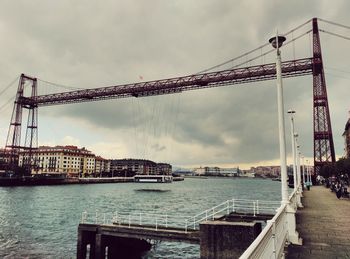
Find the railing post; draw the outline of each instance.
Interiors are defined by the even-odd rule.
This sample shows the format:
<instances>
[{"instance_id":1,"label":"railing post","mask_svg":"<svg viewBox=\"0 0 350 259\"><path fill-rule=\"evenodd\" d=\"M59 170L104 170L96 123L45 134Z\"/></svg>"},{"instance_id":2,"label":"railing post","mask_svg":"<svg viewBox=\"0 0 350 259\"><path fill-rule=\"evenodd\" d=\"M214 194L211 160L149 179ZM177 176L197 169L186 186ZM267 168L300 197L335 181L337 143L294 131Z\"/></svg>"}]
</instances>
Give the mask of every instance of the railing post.
<instances>
[{"instance_id":1,"label":"railing post","mask_svg":"<svg viewBox=\"0 0 350 259\"><path fill-rule=\"evenodd\" d=\"M195 217L193 217L193 230L195 230L195 226L196 220L195 222Z\"/></svg>"},{"instance_id":2,"label":"railing post","mask_svg":"<svg viewBox=\"0 0 350 259\"><path fill-rule=\"evenodd\" d=\"M128 219L128 223L130 229L131 221L131 215L129 213Z\"/></svg>"},{"instance_id":3,"label":"railing post","mask_svg":"<svg viewBox=\"0 0 350 259\"><path fill-rule=\"evenodd\" d=\"M256 200L257 215L258 213L259 215L259 200Z\"/></svg>"},{"instance_id":4,"label":"railing post","mask_svg":"<svg viewBox=\"0 0 350 259\"><path fill-rule=\"evenodd\" d=\"M87 211L84 211L82 214L82 216L81 223L85 223L87 219Z\"/></svg>"},{"instance_id":5,"label":"railing post","mask_svg":"<svg viewBox=\"0 0 350 259\"><path fill-rule=\"evenodd\" d=\"M112 219L112 224L115 223L119 222L118 221L118 216L117 211L115 211L113 216Z\"/></svg>"},{"instance_id":6,"label":"railing post","mask_svg":"<svg viewBox=\"0 0 350 259\"><path fill-rule=\"evenodd\" d=\"M232 202L232 212L235 212L235 200L233 197Z\"/></svg>"},{"instance_id":7,"label":"railing post","mask_svg":"<svg viewBox=\"0 0 350 259\"><path fill-rule=\"evenodd\" d=\"M166 213L165 218L165 227L168 228L168 216Z\"/></svg>"},{"instance_id":8,"label":"railing post","mask_svg":"<svg viewBox=\"0 0 350 259\"><path fill-rule=\"evenodd\" d=\"M227 200L227 214L231 213L229 211L229 206L230 208L229 204L229 200Z\"/></svg>"},{"instance_id":9,"label":"railing post","mask_svg":"<svg viewBox=\"0 0 350 259\"><path fill-rule=\"evenodd\" d=\"M204 211L206 212L206 222L208 219L208 210Z\"/></svg>"},{"instance_id":10,"label":"railing post","mask_svg":"<svg viewBox=\"0 0 350 259\"><path fill-rule=\"evenodd\" d=\"M185 223L185 233L187 233L187 229L188 221L186 218Z\"/></svg>"},{"instance_id":11,"label":"railing post","mask_svg":"<svg viewBox=\"0 0 350 259\"><path fill-rule=\"evenodd\" d=\"M106 214L104 212L103 217L103 224L106 224Z\"/></svg>"},{"instance_id":12,"label":"railing post","mask_svg":"<svg viewBox=\"0 0 350 259\"><path fill-rule=\"evenodd\" d=\"M142 225L142 213L140 211L139 218L139 225Z\"/></svg>"},{"instance_id":13,"label":"railing post","mask_svg":"<svg viewBox=\"0 0 350 259\"><path fill-rule=\"evenodd\" d=\"M277 259L276 247L277 243L276 236L276 224L274 220L272 226L272 231L273 247L273 258Z\"/></svg>"},{"instance_id":14,"label":"railing post","mask_svg":"<svg viewBox=\"0 0 350 259\"><path fill-rule=\"evenodd\" d=\"M156 216L156 232L158 229L158 218Z\"/></svg>"},{"instance_id":15,"label":"railing post","mask_svg":"<svg viewBox=\"0 0 350 259\"><path fill-rule=\"evenodd\" d=\"M256 204L254 200L253 205L253 215L255 218L256 214L256 210L255 205L256 207L255 203Z\"/></svg>"},{"instance_id":16,"label":"railing post","mask_svg":"<svg viewBox=\"0 0 350 259\"><path fill-rule=\"evenodd\" d=\"M214 220L214 207L212 210L212 220Z\"/></svg>"},{"instance_id":17,"label":"railing post","mask_svg":"<svg viewBox=\"0 0 350 259\"><path fill-rule=\"evenodd\" d=\"M98 222L98 212L96 209L95 214L95 224L99 223Z\"/></svg>"}]
</instances>

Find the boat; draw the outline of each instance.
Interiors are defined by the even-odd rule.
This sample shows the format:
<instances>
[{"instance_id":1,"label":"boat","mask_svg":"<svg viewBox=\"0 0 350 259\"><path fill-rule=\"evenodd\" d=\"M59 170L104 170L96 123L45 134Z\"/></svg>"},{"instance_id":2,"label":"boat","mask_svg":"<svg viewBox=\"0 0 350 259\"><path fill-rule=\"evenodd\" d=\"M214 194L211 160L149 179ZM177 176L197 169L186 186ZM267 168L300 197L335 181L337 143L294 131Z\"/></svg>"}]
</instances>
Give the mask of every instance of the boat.
<instances>
[{"instance_id":1,"label":"boat","mask_svg":"<svg viewBox=\"0 0 350 259\"><path fill-rule=\"evenodd\" d=\"M170 175L135 175L134 178L134 182L143 183L170 183L173 181L173 177Z\"/></svg>"},{"instance_id":2,"label":"boat","mask_svg":"<svg viewBox=\"0 0 350 259\"><path fill-rule=\"evenodd\" d=\"M67 179L66 174L43 174L23 175L19 175L12 172L6 172L6 173L0 175L0 186L25 186L46 185L50 185L65 184L67 183Z\"/></svg>"}]
</instances>

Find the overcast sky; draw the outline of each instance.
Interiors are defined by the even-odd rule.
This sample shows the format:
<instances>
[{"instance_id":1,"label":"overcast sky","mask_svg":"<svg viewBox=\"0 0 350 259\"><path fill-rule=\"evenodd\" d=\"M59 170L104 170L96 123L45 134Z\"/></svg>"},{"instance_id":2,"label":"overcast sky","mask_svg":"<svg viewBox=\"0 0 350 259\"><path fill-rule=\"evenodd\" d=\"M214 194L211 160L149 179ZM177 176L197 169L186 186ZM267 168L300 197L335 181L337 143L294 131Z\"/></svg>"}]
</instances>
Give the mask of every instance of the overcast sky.
<instances>
[{"instance_id":1,"label":"overcast sky","mask_svg":"<svg viewBox=\"0 0 350 259\"><path fill-rule=\"evenodd\" d=\"M350 1L319 1L244 0L240 1L196 0L100 1L67 0L53 1L10 1L0 0L0 91L22 73L62 85L80 88L89 88L152 80L192 74L240 55L265 43L277 31L286 32L314 17L350 25ZM227 167L278 164L279 147L275 80L263 82L186 92L174 95L106 101L39 108L39 145L58 145L71 144L87 148L96 154L108 158L144 158L159 162L168 162L175 166L190 167L213 165ZM322 33L321 38L336 154L341 157L344 153L344 145L342 135L350 107L349 95L350 73L350 46L349 41ZM313 157L312 95L312 76L284 79L286 111L290 107L296 110L296 127L302 152L311 161ZM0 97L0 129L1 135L0 144L4 147L14 99L5 105L16 94L17 82ZM310 39L308 35L282 49L282 60L310 57ZM350 31L319 21L320 28L350 37ZM39 92L43 94L69 90L39 82ZM290 127L288 116L286 122L288 157L290 162ZM274 54L260 59L250 65L274 61Z\"/></svg>"}]
</instances>

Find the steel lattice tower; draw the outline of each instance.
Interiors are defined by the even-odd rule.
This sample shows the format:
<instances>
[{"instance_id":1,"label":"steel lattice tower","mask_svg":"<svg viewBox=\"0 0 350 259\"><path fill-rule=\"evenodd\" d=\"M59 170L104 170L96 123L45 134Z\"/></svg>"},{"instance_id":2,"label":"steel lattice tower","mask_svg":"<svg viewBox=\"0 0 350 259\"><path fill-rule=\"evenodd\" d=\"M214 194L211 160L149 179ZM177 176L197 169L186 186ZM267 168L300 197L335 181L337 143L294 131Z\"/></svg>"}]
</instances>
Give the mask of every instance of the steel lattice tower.
<instances>
[{"instance_id":1,"label":"steel lattice tower","mask_svg":"<svg viewBox=\"0 0 350 259\"><path fill-rule=\"evenodd\" d=\"M7 138L6 143L6 150L9 154L10 161L10 166L13 171L18 165L18 158L20 150L28 150L28 156L25 157L23 163L23 167L27 168L29 171L33 168L35 163L34 154L33 150L37 149L38 143L38 105L35 103L25 104L26 97L24 97L25 84L27 81L30 82L31 88L31 94L30 98L35 100L37 96L37 79L21 74L13 110ZM28 109L28 116L25 140L24 146L21 145L22 122L22 118L23 108Z\"/></svg>"},{"instance_id":2,"label":"steel lattice tower","mask_svg":"<svg viewBox=\"0 0 350 259\"><path fill-rule=\"evenodd\" d=\"M313 28L313 117L314 139L314 159L315 173L319 174L322 167L327 164L335 162L335 155L331 124L328 102L327 92L323 64L317 18L313 18L312 22Z\"/></svg>"}]
</instances>

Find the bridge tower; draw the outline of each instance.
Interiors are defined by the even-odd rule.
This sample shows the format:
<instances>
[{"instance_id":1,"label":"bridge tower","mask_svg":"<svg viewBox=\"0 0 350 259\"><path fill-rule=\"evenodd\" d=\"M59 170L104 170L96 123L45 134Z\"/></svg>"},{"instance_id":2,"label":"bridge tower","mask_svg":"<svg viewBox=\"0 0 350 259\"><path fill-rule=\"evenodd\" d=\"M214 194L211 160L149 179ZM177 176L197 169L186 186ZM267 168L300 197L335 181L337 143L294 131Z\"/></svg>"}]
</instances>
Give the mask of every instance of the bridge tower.
<instances>
[{"instance_id":1,"label":"bridge tower","mask_svg":"<svg viewBox=\"0 0 350 259\"><path fill-rule=\"evenodd\" d=\"M31 93L30 95L31 99L35 100L37 96L37 80L38 79L21 74L20 78L17 92L12 114L11 121L8 132L6 143L6 150L9 154L9 165L10 169L15 170L18 166L18 157L20 151L25 150L27 154L23 162L23 167L28 169L30 171L33 167L36 161L34 161L34 150L37 149L38 143L38 106L35 102L31 103L22 103L26 98L24 95L25 90L26 82L29 82L31 89ZM28 109L28 118L26 128L25 142L23 147L21 144L22 124L22 118L23 108Z\"/></svg>"},{"instance_id":2,"label":"bridge tower","mask_svg":"<svg viewBox=\"0 0 350 259\"><path fill-rule=\"evenodd\" d=\"M335 155L331 124L328 102L326 85L323 64L317 18L313 18L312 22L313 28L313 118L314 140L314 159L315 173L319 174L322 167L327 164L335 162Z\"/></svg>"}]
</instances>

